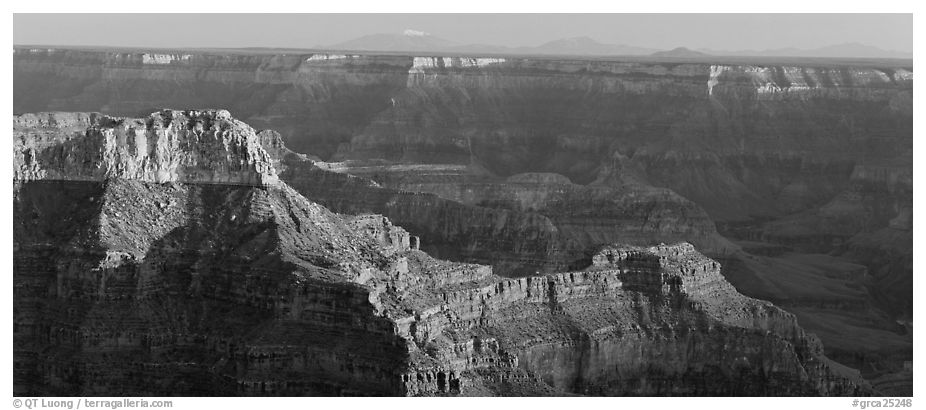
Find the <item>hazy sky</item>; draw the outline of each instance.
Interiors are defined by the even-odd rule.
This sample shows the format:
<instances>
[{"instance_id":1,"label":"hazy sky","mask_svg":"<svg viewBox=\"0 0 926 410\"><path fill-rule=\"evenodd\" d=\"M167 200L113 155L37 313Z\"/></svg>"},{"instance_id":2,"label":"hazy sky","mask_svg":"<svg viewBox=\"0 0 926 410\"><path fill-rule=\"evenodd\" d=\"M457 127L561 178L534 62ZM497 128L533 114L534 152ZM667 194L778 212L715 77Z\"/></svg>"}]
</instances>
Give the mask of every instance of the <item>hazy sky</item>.
<instances>
[{"instance_id":1,"label":"hazy sky","mask_svg":"<svg viewBox=\"0 0 926 410\"><path fill-rule=\"evenodd\" d=\"M668 49L680 46L721 50L762 49L793 47L806 49L850 42L862 43L888 50L912 52L913 32L913 14L150 14L143 16L128 14L14 14L14 44L130 46L147 47L270 47L303 48L333 44L368 34L381 33L399 33L406 29L425 31L436 36L466 44L478 43L508 46L533 46L559 38L587 36L604 43Z\"/></svg>"}]
</instances>

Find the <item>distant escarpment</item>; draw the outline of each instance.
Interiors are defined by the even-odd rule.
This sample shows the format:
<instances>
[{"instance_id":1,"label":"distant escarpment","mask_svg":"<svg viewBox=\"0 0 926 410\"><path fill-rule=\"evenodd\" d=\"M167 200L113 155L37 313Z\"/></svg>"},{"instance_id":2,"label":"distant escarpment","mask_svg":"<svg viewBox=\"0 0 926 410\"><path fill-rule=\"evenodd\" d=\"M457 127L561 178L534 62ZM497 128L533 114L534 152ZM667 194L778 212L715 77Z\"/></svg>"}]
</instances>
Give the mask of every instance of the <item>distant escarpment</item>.
<instances>
[{"instance_id":1,"label":"distant escarpment","mask_svg":"<svg viewBox=\"0 0 926 410\"><path fill-rule=\"evenodd\" d=\"M263 55L228 52L145 53L16 48L14 55L14 112L51 111L97 111L118 115L137 115L154 107L224 106L254 126L277 130L291 149L327 160L380 159L401 163L476 165L502 178L526 172L558 173L577 183L621 184L631 179L672 190L702 206L715 221L740 221L788 215L821 205L845 189L855 166L892 166L912 149L912 66L895 61L846 63L837 61L794 61L781 65L744 61L724 64L633 61L310 54Z\"/></svg>"},{"instance_id":2,"label":"distant escarpment","mask_svg":"<svg viewBox=\"0 0 926 410\"><path fill-rule=\"evenodd\" d=\"M702 206L715 221L748 221L756 217L779 217L820 206L845 189L856 165L897 167L895 159L912 152L912 68L896 61L846 63L835 61L810 61L795 65L773 65L744 61L733 64L545 59L311 54L262 55L227 52L145 53L16 48L14 55L14 112L49 111L97 111L118 115L137 115L157 107L219 106L231 110L250 124L279 131L290 149L326 160L379 159L400 163L476 165L502 178L526 172L558 173L577 183L621 184L631 179L672 190Z\"/></svg>"},{"instance_id":3,"label":"distant escarpment","mask_svg":"<svg viewBox=\"0 0 926 410\"><path fill-rule=\"evenodd\" d=\"M339 215L305 198L283 181L268 182L282 161L272 152L286 148L221 111L164 111L139 119L90 114L39 114L14 117L15 152L14 207L14 392L18 395L560 395L862 395L872 390L856 373L827 360L818 341L799 327L794 316L770 304L740 295L720 274L720 265L685 243L647 247L616 245L602 247L589 256L588 266L567 272L508 279L493 275L491 267L438 260L417 249L420 241L379 214ZM144 135L150 149L136 142Z\"/></svg>"},{"instance_id":4,"label":"distant escarpment","mask_svg":"<svg viewBox=\"0 0 926 410\"><path fill-rule=\"evenodd\" d=\"M271 55L205 52L167 54L15 48L14 57L14 112L61 110L99 111L119 115L135 115L155 107L222 106L251 124L280 131L291 150L331 159L371 157L425 163L480 163L502 176L533 171L558 172L581 184L596 179L601 163L617 152L641 159L712 160L724 174L738 176L726 161L741 156L855 160L863 147L871 159L900 152L911 145L904 138L912 128L912 66L898 66L896 62L847 64L835 62L814 62L796 66L742 64L594 61L552 59L435 57L306 54ZM705 151L718 157L685 158Z\"/></svg>"}]
</instances>

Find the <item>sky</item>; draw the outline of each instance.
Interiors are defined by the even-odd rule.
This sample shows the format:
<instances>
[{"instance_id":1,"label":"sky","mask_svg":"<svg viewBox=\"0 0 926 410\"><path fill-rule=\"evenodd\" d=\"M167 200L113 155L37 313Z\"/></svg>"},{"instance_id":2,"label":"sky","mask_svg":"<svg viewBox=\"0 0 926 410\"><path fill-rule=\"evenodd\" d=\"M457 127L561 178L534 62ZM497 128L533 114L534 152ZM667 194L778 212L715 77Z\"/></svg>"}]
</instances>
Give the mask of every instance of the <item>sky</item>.
<instances>
[{"instance_id":1,"label":"sky","mask_svg":"<svg viewBox=\"0 0 926 410\"><path fill-rule=\"evenodd\" d=\"M571 14L143 14L13 14L13 44L44 45L85 45L164 48L183 47L254 47L309 48L334 44L369 34L382 33L400 33L407 29L424 31L436 36L464 44L485 44L507 46L534 46L556 39L587 36L604 43L661 49L680 47L733 51L749 49L760 50L792 47L806 49L853 42L901 52L913 52L913 14Z\"/></svg>"}]
</instances>

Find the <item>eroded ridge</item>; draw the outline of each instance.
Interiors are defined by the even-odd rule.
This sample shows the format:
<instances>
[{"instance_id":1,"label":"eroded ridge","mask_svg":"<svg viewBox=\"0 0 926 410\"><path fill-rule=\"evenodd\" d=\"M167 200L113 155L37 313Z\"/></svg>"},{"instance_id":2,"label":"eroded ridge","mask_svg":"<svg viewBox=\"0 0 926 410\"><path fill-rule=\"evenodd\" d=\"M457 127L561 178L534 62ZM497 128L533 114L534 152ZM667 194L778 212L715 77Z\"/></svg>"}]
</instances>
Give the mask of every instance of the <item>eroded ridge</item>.
<instances>
[{"instance_id":1,"label":"eroded ridge","mask_svg":"<svg viewBox=\"0 0 926 410\"><path fill-rule=\"evenodd\" d=\"M417 347L445 359L432 368L424 367L402 378L407 390L419 394L448 392L425 375L453 375L455 386L471 389L485 382L484 376L491 373L493 382L508 386L525 384L524 377L514 370L524 370L555 390L591 394L704 394L709 391L750 394L842 394L867 388L856 373L840 373L823 355L819 341L798 327L795 317L770 304L740 295L720 274L720 264L698 253L690 243L650 247L608 246L596 255L587 270L516 279L504 279L472 271L457 275L462 281L439 284L428 282L403 287L415 302L408 307L409 314L398 319L400 334L415 341ZM734 374L755 384L724 390L719 384ZM777 387L770 389L757 380L772 375ZM452 271L451 267L435 267L437 271ZM641 385L643 378L652 384Z\"/></svg>"},{"instance_id":2,"label":"eroded ridge","mask_svg":"<svg viewBox=\"0 0 926 410\"><path fill-rule=\"evenodd\" d=\"M859 395L869 390L856 374L832 366L814 337L804 334L793 317L770 304L741 296L720 276L718 264L685 243L652 247L607 246L594 256L588 269L513 279L499 277L487 266L435 260L419 249L419 240L381 215L339 215L309 200L281 181L272 183L275 172L253 130L220 111L160 111L143 122L84 114L23 115L15 118L19 172L14 189L14 392L35 395L550 395L570 393L597 395ZM128 150L131 133L152 142L150 151Z\"/></svg>"}]
</instances>

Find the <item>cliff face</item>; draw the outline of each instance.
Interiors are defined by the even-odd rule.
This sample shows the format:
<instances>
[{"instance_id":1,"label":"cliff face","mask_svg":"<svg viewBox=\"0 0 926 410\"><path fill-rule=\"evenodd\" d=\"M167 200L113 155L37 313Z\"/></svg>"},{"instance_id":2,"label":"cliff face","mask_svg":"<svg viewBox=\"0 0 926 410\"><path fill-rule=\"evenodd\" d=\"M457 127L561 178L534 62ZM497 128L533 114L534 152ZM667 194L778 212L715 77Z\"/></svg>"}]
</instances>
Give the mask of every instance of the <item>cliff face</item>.
<instances>
[{"instance_id":1,"label":"cliff face","mask_svg":"<svg viewBox=\"0 0 926 410\"><path fill-rule=\"evenodd\" d=\"M437 260L416 249L419 241L380 215L339 216L303 197L285 183L242 184L234 177L242 160L206 138L169 153L185 158L186 169L216 168L202 181L178 172L180 180L152 181L148 172L105 173L99 178L69 178L93 169L137 170L139 155L94 156L102 146L99 135L117 135L128 124L141 124L135 134L153 133L151 125L169 114L177 127L167 140L190 138L181 125L200 119L224 124L204 128L204 136L221 129L232 140L250 143L265 139L249 127L216 111L182 112L161 111L143 119L77 114L43 114L14 118L22 146L39 147L29 169L62 171L18 173L14 183L14 392L23 395L261 395L603 394L616 395L683 394L859 395L870 391L864 381L828 363L817 340L801 331L793 316L775 307L740 295L720 275L720 266L685 244L645 248L616 245L599 250L585 270L510 280L493 275L490 267ZM261 175L276 175L273 156L256 145L246 156L260 159ZM64 153L85 153L95 162L74 162ZM88 119L82 135L68 118ZM24 119L44 118L27 128Z\"/></svg>"},{"instance_id":2,"label":"cliff face","mask_svg":"<svg viewBox=\"0 0 926 410\"><path fill-rule=\"evenodd\" d=\"M111 118L96 114L72 114L60 113L16 116L14 124L14 178L21 181L38 180L70 180L101 181L107 178L122 178L161 183L174 182L264 185L277 183L277 178L268 154L260 148L260 141L252 130L223 110L209 113L194 111L185 112L166 110L144 119Z\"/></svg>"}]
</instances>

